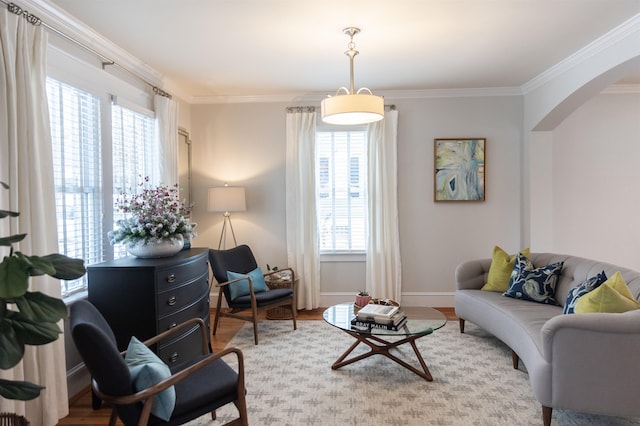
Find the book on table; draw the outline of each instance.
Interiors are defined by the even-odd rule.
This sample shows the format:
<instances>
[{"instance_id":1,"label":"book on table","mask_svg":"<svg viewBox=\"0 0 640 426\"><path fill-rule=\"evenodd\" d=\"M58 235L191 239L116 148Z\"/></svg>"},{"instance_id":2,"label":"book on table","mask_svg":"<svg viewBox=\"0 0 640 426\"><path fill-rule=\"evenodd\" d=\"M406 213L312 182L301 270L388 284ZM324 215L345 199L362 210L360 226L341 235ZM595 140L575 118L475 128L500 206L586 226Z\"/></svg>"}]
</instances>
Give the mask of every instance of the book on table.
<instances>
[{"instance_id":1,"label":"book on table","mask_svg":"<svg viewBox=\"0 0 640 426\"><path fill-rule=\"evenodd\" d=\"M359 320L357 317L351 320L352 328L360 330L366 330L377 329L397 331L406 323L407 319L406 315L402 311L398 311L391 319L380 322L369 320L371 321Z\"/></svg>"},{"instance_id":2,"label":"book on table","mask_svg":"<svg viewBox=\"0 0 640 426\"><path fill-rule=\"evenodd\" d=\"M368 304L359 310L356 314L356 318L361 321L376 321L378 322L391 320L390 319L401 309L397 306L391 306L372 304Z\"/></svg>"},{"instance_id":3,"label":"book on table","mask_svg":"<svg viewBox=\"0 0 640 426\"><path fill-rule=\"evenodd\" d=\"M356 322L364 324L370 324L372 323L384 325L391 325L396 326L404 319L406 319L406 315L402 309L397 309L392 316L388 317L368 317L370 316L361 317L357 315L352 321L352 325Z\"/></svg>"}]
</instances>

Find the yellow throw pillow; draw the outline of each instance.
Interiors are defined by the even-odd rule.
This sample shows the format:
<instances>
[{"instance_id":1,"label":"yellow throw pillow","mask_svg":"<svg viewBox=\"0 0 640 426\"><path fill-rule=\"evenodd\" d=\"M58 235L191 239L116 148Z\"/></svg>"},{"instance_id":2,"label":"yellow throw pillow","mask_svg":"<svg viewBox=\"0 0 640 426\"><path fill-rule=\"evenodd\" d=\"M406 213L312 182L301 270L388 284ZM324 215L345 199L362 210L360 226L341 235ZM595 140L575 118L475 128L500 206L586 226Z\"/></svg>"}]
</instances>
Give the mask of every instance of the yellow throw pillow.
<instances>
[{"instance_id":1,"label":"yellow throw pillow","mask_svg":"<svg viewBox=\"0 0 640 426\"><path fill-rule=\"evenodd\" d=\"M601 286L579 298L575 308L575 313L605 312L612 313L621 313L631 310L640 309L640 304L633 296L622 276L620 272L616 272L613 276L603 283Z\"/></svg>"},{"instance_id":2,"label":"yellow throw pillow","mask_svg":"<svg viewBox=\"0 0 640 426\"><path fill-rule=\"evenodd\" d=\"M498 246L495 246L493 251L492 262L488 274L487 281L481 289L485 291L506 292L509 286L510 276L515 264L517 253L511 256ZM527 248L520 252L527 258L530 258L530 249Z\"/></svg>"}]
</instances>

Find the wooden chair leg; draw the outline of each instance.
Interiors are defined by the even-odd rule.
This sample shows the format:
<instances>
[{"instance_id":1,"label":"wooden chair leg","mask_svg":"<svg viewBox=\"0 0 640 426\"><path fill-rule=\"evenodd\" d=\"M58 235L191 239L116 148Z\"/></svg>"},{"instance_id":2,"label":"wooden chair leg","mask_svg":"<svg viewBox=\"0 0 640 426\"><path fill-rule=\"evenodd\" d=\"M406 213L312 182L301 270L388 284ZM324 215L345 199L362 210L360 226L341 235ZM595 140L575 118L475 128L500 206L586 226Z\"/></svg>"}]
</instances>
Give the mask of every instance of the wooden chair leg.
<instances>
[{"instance_id":1,"label":"wooden chair leg","mask_svg":"<svg viewBox=\"0 0 640 426\"><path fill-rule=\"evenodd\" d=\"M295 300L293 300L291 306L292 315L293 325L294 330L297 330L296 315L297 317L297 308Z\"/></svg>"},{"instance_id":2,"label":"wooden chair leg","mask_svg":"<svg viewBox=\"0 0 640 426\"><path fill-rule=\"evenodd\" d=\"M258 317L257 308L254 304L252 307L253 332L254 330L254 344L258 346Z\"/></svg>"},{"instance_id":3,"label":"wooden chair leg","mask_svg":"<svg viewBox=\"0 0 640 426\"><path fill-rule=\"evenodd\" d=\"M518 369L519 365L519 358L518 354L514 351L512 349L512 359L513 367L514 369Z\"/></svg>"},{"instance_id":4,"label":"wooden chair leg","mask_svg":"<svg viewBox=\"0 0 640 426\"><path fill-rule=\"evenodd\" d=\"M217 416L215 409L213 412L212 410L211 414L210 412L212 420L216 420Z\"/></svg>"},{"instance_id":5,"label":"wooden chair leg","mask_svg":"<svg viewBox=\"0 0 640 426\"><path fill-rule=\"evenodd\" d=\"M551 426L552 418L552 411L553 411L552 407L542 406L543 418L543 425L546 426Z\"/></svg>"},{"instance_id":6,"label":"wooden chair leg","mask_svg":"<svg viewBox=\"0 0 640 426\"><path fill-rule=\"evenodd\" d=\"M460 333L464 333L465 325L465 320L461 318L459 318L459 325Z\"/></svg>"},{"instance_id":7,"label":"wooden chair leg","mask_svg":"<svg viewBox=\"0 0 640 426\"><path fill-rule=\"evenodd\" d=\"M216 306L216 313L215 315L213 328L212 335L216 335L216 332L218 327L220 315L222 301L223 293L222 289L220 289Z\"/></svg>"}]
</instances>

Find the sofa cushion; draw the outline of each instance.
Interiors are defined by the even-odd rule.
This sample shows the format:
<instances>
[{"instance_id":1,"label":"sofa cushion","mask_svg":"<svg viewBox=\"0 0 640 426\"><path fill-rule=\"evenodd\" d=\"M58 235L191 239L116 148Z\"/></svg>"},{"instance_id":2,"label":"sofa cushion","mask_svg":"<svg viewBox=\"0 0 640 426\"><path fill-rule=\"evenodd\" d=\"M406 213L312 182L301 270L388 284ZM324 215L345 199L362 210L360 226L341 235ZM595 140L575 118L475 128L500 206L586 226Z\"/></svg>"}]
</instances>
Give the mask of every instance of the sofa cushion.
<instances>
[{"instance_id":1,"label":"sofa cushion","mask_svg":"<svg viewBox=\"0 0 640 426\"><path fill-rule=\"evenodd\" d=\"M480 290L489 291L504 292L509 288L510 276L515 264L517 254L511 255L505 252L501 247L495 246L493 251L492 260L489 270L486 283ZM530 257L530 251L528 247L520 252L521 253L528 258Z\"/></svg>"},{"instance_id":2,"label":"sofa cushion","mask_svg":"<svg viewBox=\"0 0 640 426\"><path fill-rule=\"evenodd\" d=\"M580 298L577 303L575 309L576 313L604 312L613 313L621 313L636 309L640 309L640 304L634 298L620 272L617 272L596 289Z\"/></svg>"},{"instance_id":3,"label":"sofa cushion","mask_svg":"<svg viewBox=\"0 0 640 426\"><path fill-rule=\"evenodd\" d=\"M574 313L576 304L580 297L594 290L607 280L607 276L603 270L602 272L584 281L577 286L570 290L564 305L563 314L570 314Z\"/></svg>"},{"instance_id":4,"label":"sofa cushion","mask_svg":"<svg viewBox=\"0 0 640 426\"><path fill-rule=\"evenodd\" d=\"M555 296L555 289L557 278L561 271L563 266L563 262L559 262L544 266L537 269L530 260L526 258L523 254L519 253L516 257L516 261L510 278L509 287L507 291L503 293L504 296L546 304L558 305Z\"/></svg>"}]
</instances>

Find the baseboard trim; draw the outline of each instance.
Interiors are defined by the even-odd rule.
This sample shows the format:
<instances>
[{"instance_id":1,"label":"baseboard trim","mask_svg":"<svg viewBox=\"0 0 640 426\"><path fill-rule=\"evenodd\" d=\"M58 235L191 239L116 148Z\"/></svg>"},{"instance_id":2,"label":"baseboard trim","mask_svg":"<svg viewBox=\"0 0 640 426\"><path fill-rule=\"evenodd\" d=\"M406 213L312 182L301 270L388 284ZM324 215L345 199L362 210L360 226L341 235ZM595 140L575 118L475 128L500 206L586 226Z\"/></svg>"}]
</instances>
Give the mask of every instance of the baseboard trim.
<instances>
[{"instance_id":1,"label":"baseboard trim","mask_svg":"<svg viewBox=\"0 0 640 426\"><path fill-rule=\"evenodd\" d=\"M450 307L455 305L455 292L407 292L401 294L401 304L408 306ZM321 306L329 306L340 303L349 302L353 300L355 296L354 293L339 293L321 293Z\"/></svg>"},{"instance_id":2,"label":"baseboard trim","mask_svg":"<svg viewBox=\"0 0 640 426\"><path fill-rule=\"evenodd\" d=\"M67 373L67 383L69 399L72 400L78 395L85 392L88 386L90 386L91 381L91 377L83 362L66 371Z\"/></svg>"}]
</instances>

